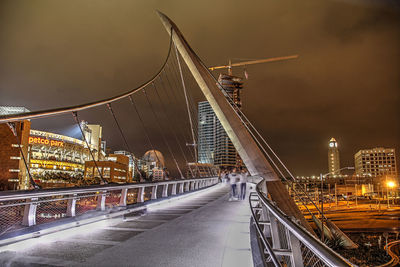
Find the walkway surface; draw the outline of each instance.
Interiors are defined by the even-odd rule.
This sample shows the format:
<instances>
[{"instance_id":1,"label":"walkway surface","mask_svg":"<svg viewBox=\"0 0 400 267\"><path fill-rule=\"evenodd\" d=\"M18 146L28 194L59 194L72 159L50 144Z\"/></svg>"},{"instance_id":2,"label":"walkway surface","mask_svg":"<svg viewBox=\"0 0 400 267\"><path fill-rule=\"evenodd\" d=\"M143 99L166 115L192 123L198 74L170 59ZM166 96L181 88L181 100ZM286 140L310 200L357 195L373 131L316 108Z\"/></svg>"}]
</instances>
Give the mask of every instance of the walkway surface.
<instances>
[{"instance_id":1,"label":"walkway surface","mask_svg":"<svg viewBox=\"0 0 400 267\"><path fill-rule=\"evenodd\" d=\"M172 201L148 208L146 212L128 214L123 217L116 218L84 226L29 240L0 248L0 266L175 266L222 266L226 267L245 266L252 266L249 231L250 210L247 201L229 201L229 186L220 184L216 186L193 194L183 199Z\"/></svg>"}]
</instances>

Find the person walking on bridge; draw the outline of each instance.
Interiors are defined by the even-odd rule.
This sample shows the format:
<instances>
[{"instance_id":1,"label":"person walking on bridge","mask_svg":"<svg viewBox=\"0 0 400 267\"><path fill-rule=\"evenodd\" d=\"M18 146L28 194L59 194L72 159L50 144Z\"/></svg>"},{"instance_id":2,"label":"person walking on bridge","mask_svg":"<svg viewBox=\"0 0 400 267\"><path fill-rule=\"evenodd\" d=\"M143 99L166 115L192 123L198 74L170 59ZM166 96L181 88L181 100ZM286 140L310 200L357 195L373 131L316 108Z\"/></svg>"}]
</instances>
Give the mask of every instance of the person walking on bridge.
<instances>
[{"instance_id":1,"label":"person walking on bridge","mask_svg":"<svg viewBox=\"0 0 400 267\"><path fill-rule=\"evenodd\" d=\"M240 194L239 198L240 200L244 200L246 196L246 192L247 180L248 173L247 170L243 169L241 174L240 175Z\"/></svg>"},{"instance_id":2,"label":"person walking on bridge","mask_svg":"<svg viewBox=\"0 0 400 267\"><path fill-rule=\"evenodd\" d=\"M236 198L237 196L236 188L237 186L236 184L238 179L240 178L239 173L238 175L237 171L235 167L232 172L228 175L230 181L231 189L231 197L230 199Z\"/></svg>"}]
</instances>

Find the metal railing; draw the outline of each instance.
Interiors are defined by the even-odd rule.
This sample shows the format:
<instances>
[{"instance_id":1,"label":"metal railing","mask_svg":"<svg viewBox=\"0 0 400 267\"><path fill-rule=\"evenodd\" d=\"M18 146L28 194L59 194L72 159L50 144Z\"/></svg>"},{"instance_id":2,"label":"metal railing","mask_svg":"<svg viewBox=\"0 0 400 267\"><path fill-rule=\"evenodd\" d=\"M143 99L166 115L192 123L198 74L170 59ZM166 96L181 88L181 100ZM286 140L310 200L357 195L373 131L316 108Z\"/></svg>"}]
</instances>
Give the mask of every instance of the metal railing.
<instances>
[{"instance_id":1,"label":"metal railing","mask_svg":"<svg viewBox=\"0 0 400 267\"><path fill-rule=\"evenodd\" d=\"M48 189L31 191L6 191L0 193L0 236L16 230L59 220L66 217L74 217L95 211L104 211L116 209L121 210L126 209L128 205L176 195L210 186L218 183L218 177L211 177L207 178L202 178L156 182L127 184L119 185L108 185L73 188Z\"/></svg>"},{"instance_id":2,"label":"metal railing","mask_svg":"<svg viewBox=\"0 0 400 267\"><path fill-rule=\"evenodd\" d=\"M256 187L256 191L250 194L249 200L253 218L253 222L257 231L257 237L262 245L263 258L265 266L354 266L353 264L328 247L298 223L296 219L285 215L262 191L265 181L260 181Z\"/></svg>"}]
</instances>

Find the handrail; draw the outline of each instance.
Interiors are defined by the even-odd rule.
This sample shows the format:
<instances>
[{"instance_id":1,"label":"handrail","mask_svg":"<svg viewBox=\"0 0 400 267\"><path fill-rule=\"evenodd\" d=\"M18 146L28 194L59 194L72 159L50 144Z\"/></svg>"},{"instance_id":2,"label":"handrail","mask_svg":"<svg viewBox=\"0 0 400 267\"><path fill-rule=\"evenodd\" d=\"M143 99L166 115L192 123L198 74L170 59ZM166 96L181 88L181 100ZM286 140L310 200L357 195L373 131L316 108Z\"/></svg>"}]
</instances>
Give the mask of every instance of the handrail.
<instances>
[{"instance_id":1,"label":"handrail","mask_svg":"<svg viewBox=\"0 0 400 267\"><path fill-rule=\"evenodd\" d=\"M258 235L266 248L270 256L272 261L275 265L276 266L280 267L281 265L278 260L272 248L268 242L265 238L262 231L256 216L253 209L251 201L251 195L253 194L250 194L249 201L250 208L255 226L258 233Z\"/></svg>"},{"instance_id":2,"label":"handrail","mask_svg":"<svg viewBox=\"0 0 400 267\"><path fill-rule=\"evenodd\" d=\"M153 75L150 79L142 84L138 87L113 97L108 98L88 103L66 107L49 109L30 112L26 112L22 113L6 115L0 115L0 123L4 123L8 122L19 121L27 119L32 119L44 117L48 117L62 114L66 113L79 111L91 108L102 105L108 104L116 101L130 96L145 87L154 82L154 81L160 74L164 69L170 56L172 48L172 35L171 33L170 43L167 56L165 60L160 68L157 73ZM171 32L172 34L172 27Z\"/></svg>"},{"instance_id":3,"label":"handrail","mask_svg":"<svg viewBox=\"0 0 400 267\"><path fill-rule=\"evenodd\" d=\"M186 182L192 182L200 180L209 179L215 179L215 177L199 177L201 178L189 179L179 179L167 181L153 182L136 183L124 184L111 184L90 186L80 187L58 188L44 189L35 190L13 191L4 191L0 192L0 201L8 201L12 200L25 199L37 197L48 197L58 195L67 195L87 193L109 190L109 191L125 189L125 188L130 189L136 188L147 187L158 185L172 184Z\"/></svg>"},{"instance_id":4,"label":"handrail","mask_svg":"<svg viewBox=\"0 0 400 267\"><path fill-rule=\"evenodd\" d=\"M353 264L331 249L319 240L313 235L300 225L293 221L278 208L274 205L272 201L265 196L261 189L261 186L264 181L260 181L256 187L256 191L260 201L277 220L291 233L302 243L316 255L326 264L329 266L354 266Z\"/></svg>"}]
</instances>

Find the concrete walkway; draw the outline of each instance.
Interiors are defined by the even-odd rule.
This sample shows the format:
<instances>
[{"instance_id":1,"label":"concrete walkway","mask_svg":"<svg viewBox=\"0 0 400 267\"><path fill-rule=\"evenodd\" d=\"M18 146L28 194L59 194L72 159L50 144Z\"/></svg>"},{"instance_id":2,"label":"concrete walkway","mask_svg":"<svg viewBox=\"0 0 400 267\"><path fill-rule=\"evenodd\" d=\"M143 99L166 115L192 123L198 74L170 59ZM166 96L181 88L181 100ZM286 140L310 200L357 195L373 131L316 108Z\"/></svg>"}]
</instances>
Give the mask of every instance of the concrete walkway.
<instances>
[{"instance_id":1,"label":"concrete walkway","mask_svg":"<svg viewBox=\"0 0 400 267\"><path fill-rule=\"evenodd\" d=\"M98 223L19 243L0 249L0 265L19 266L184 266L224 266L228 267L243 266L253 266L250 248L249 228L250 212L247 201L228 201L229 195L229 185L218 185L202 191L183 199L154 206L148 209L146 213L129 214L123 217L109 220Z\"/></svg>"}]
</instances>

